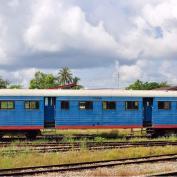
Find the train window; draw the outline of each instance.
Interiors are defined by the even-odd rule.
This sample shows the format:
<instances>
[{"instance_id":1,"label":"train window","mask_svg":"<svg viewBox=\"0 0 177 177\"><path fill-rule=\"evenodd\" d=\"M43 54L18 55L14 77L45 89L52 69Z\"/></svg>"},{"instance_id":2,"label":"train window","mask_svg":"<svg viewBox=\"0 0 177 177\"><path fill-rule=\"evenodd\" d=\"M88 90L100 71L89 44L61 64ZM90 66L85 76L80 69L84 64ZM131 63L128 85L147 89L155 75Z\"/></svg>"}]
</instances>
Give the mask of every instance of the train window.
<instances>
[{"instance_id":1,"label":"train window","mask_svg":"<svg viewBox=\"0 0 177 177\"><path fill-rule=\"evenodd\" d=\"M79 109L82 110L89 110L93 109L93 102L91 101L83 101L79 102Z\"/></svg>"},{"instance_id":2,"label":"train window","mask_svg":"<svg viewBox=\"0 0 177 177\"><path fill-rule=\"evenodd\" d=\"M25 101L25 109L39 109L39 101Z\"/></svg>"},{"instance_id":3,"label":"train window","mask_svg":"<svg viewBox=\"0 0 177 177\"><path fill-rule=\"evenodd\" d=\"M116 102L114 101L103 101L102 104L103 109L106 110L115 110L116 108Z\"/></svg>"},{"instance_id":4,"label":"train window","mask_svg":"<svg viewBox=\"0 0 177 177\"><path fill-rule=\"evenodd\" d=\"M69 108L69 101L61 101L61 109L63 109L68 110Z\"/></svg>"},{"instance_id":5,"label":"train window","mask_svg":"<svg viewBox=\"0 0 177 177\"><path fill-rule=\"evenodd\" d=\"M14 101L0 101L0 109L15 109L15 105Z\"/></svg>"},{"instance_id":6,"label":"train window","mask_svg":"<svg viewBox=\"0 0 177 177\"><path fill-rule=\"evenodd\" d=\"M48 106L48 98L45 98L45 106Z\"/></svg>"},{"instance_id":7,"label":"train window","mask_svg":"<svg viewBox=\"0 0 177 177\"><path fill-rule=\"evenodd\" d=\"M126 101L125 104L125 109L128 110L138 110L139 104L138 106L138 101Z\"/></svg>"},{"instance_id":8,"label":"train window","mask_svg":"<svg viewBox=\"0 0 177 177\"><path fill-rule=\"evenodd\" d=\"M159 101L158 104L158 109L167 110L171 109L171 102L167 101Z\"/></svg>"}]
</instances>

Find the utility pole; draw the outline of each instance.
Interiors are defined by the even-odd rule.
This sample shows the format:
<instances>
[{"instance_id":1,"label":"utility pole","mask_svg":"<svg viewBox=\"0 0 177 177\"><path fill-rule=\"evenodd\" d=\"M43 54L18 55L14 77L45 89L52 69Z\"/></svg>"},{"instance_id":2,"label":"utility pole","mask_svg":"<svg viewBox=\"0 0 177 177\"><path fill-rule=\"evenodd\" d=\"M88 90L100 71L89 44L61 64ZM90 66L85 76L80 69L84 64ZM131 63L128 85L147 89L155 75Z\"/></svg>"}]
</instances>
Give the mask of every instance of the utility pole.
<instances>
[{"instance_id":1,"label":"utility pole","mask_svg":"<svg viewBox=\"0 0 177 177\"><path fill-rule=\"evenodd\" d=\"M119 61L116 61L116 70L117 80L116 78L117 82L117 86L119 90L120 87L120 78L119 65Z\"/></svg>"},{"instance_id":2,"label":"utility pole","mask_svg":"<svg viewBox=\"0 0 177 177\"><path fill-rule=\"evenodd\" d=\"M120 74L118 69L117 77L118 76L117 80L118 78L118 90L120 86L120 85L119 81L120 83Z\"/></svg>"}]
</instances>

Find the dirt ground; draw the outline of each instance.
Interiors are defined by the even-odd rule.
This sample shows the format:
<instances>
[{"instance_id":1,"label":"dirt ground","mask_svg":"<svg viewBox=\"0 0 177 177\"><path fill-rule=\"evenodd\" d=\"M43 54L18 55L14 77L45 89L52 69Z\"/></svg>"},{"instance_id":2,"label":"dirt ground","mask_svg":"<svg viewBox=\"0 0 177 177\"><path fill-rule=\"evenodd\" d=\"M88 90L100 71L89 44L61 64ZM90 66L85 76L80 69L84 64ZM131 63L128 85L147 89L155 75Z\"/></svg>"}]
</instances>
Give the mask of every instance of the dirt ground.
<instances>
[{"instance_id":1,"label":"dirt ground","mask_svg":"<svg viewBox=\"0 0 177 177\"><path fill-rule=\"evenodd\" d=\"M147 174L157 173L160 172L175 171L177 168L177 161L173 162L167 162L151 163L147 164L129 165L124 165L111 168L100 168L93 170L88 170L77 172L72 172L58 173L54 173L38 175L36 176L47 177L45 176L56 177L76 177L74 176L81 177L89 177L94 176L92 177L105 176L143 176Z\"/></svg>"}]
</instances>

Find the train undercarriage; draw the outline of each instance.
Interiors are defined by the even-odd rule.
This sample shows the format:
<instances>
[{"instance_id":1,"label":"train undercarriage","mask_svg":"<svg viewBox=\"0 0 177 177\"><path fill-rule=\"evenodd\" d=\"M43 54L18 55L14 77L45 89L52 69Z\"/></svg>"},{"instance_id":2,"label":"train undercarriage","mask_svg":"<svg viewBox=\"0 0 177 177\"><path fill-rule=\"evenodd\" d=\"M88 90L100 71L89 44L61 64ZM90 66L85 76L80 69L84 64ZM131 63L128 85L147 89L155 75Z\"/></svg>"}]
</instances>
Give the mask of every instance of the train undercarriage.
<instances>
[{"instance_id":1,"label":"train undercarriage","mask_svg":"<svg viewBox=\"0 0 177 177\"><path fill-rule=\"evenodd\" d=\"M24 136L28 139L34 139L39 135L41 135L41 131L39 130L1 130L0 133L0 138L1 138L6 135L7 136Z\"/></svg>"}]
</instances>

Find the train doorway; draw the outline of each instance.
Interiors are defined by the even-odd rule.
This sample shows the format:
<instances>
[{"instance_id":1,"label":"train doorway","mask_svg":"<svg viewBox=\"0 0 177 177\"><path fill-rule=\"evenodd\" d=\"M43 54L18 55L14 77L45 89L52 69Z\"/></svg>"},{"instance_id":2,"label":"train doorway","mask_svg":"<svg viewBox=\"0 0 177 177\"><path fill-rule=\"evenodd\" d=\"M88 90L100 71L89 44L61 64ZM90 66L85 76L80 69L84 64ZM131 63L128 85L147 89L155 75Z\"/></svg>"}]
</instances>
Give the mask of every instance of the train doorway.
<instances>
[{"instance_id":1,"label":"train doorway","mask_svg":"<svg viewBox=\"0 0 177 177\"><path fill-rule=\"evenodd\" d=\"M143 98L144 115L143 124L144 127L148 127L152 126L152 110L153 102L153 98Z\"/></svg>"},{"instance_id":2,"label":"train doorway","mask_svg":"<svg viewBox=\"0 0 177 177\"><path fill-rule=\"evenodd\" d=\"M54 97L45 97L44 100L44 128L55 128L55 112L56 102L56 98Z\"/></svg>"}]
</instances>

